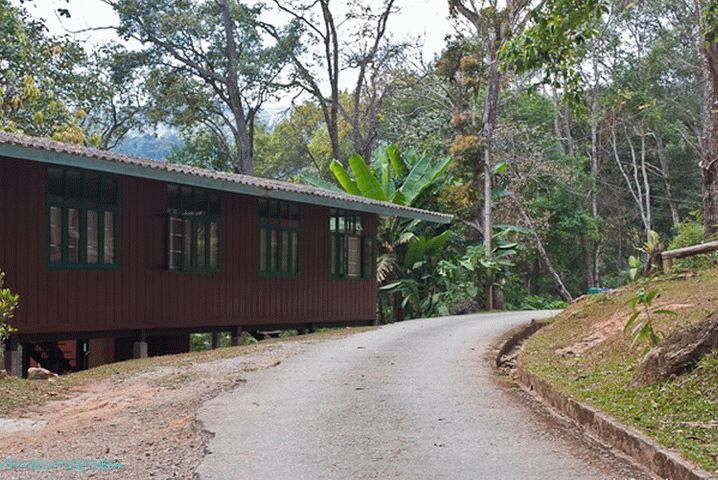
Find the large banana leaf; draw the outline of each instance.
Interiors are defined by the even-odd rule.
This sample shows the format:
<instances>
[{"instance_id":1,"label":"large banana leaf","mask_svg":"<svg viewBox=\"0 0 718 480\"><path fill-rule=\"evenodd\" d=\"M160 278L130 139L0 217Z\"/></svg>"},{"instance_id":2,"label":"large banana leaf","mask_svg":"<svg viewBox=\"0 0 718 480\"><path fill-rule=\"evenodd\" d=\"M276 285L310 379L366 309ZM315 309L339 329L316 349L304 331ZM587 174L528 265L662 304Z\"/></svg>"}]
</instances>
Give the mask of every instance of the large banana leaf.
<instances>
[{"instance_id":1,"label":"large banana leaf","mask_svg":"<svg viewBox=\"0 0 718 480\"><path fill-rule=\"evenodd\" d=\"M440 176L444 174L451 164L453 158L449 157L444 157L435 167L434 165L434 170L431 177L429 184L430 185L436 182Z\"/></svg>"},{"instance_id":2,"label":"large banana leaf","mask_svg":"<svg viewBox=\"0 0 718 480\"><path fill-rule=\"evenodd\" d=\"M513 225L499 224L494 225L494 229L500 233L494 234L497 239L500 235L504 235L508 233L531 234L532 230L524 227Z\"/></svg>"},{"instance_id":3,"label":"large banana leaf","mask_svg":"<svg viewBox=\"0 0 718 480\"><path fill-rule=\"evenodd\" d=\"M417 262L425 255L427 247L426 246L427 241L425 237L419 236L413 241L409 244L405 253L404 260L404 266L407 268L412 269Z\"/></svg>"},{"instance_id":4,"label":"large banana leaf","mask_svg":"<svg viewBox=\"0 0 718 480\"><path fill-rule=\"evenodd\" d=\"M392 203L398 204L401 205L408 205L408 203L407 199L403 193L399 190L396 190L391 198Z\"/></svg>"},{"instance_id":5,"label":"large banana leaf","mask_svg":"<svg viewBox=\"0 0 718 480\"><path fill-rule=\"evenodd\" d=\"M423 258L430 255L438 253L443 250L444 247L449 238L451 232L448 230L441 234L430 238L419 236L408 245L404 258L404 267L411 269Z\"/></svg>"},{"instance_id":6,"label":"large banana leaf","mask_svg":"<svg viewBox=\"0 0 718 480\"><path fill-rule=\"evenodd\" d=\"M338 192L343 192L337 185L332 182L327 181L319 177L306 173L302 173L297 177L303 182L312 186Z\"/></svg>"},{"instance_id":7,"label":"large banana leaf","mask_svg":"<svg viewBox=\"0 0 718 480\"><path fill-rule=\"evenodd\" d=\"M451 163L451 159L448 157L443 159L440 163L435 166L431 164L431 160L429 156L423 155L417 161L405 179L399 190L404 197L406 205L412 205L422 192L436 181L439 176L444 173Z\"/></svg>"},{"instance_id":8,"label":"large banana leaf","mask_svg":"<svg viewBox=\"0 0 718 480\"><path fill-rule=\"evenodd\" d=\"M394 182L392 172L393 174L390 158L387 152L388 148L385 149L375 156L374 167L377 171L377 177L381 179L382 187L388 199L393 199L396 191L396 187Z\"/></svg>"},{"instance_id":9,"label":"large banana leaf","mask_svg":"<svg viewBox=\"0 0 718 480\"><path fill-rule=\"evenodd\" d=\"M386 153L391 163L393 169L401 178L409 173L409 169L399 149L397 145L391 144L386 149Z\"/></svg>"},{"instance_id":10,"label":"large banana leaf","mask_svg":"<svg viewBox=\"0 0 718 480\"><path fill-rule=\"evenodd\" d=\"M427 254L433 254L440 253L443 249L449 238L451 233L450 230L446 230L446 231L439 235L435 236L427 241Z\"/></svg>"},{"instance_id":11,"label":"large banana leaf","mask_svg":"<svg viewBox=\"0 0 718 480\"><path fill-rule=\"evenodd\" d=\"M349 159L349 165L354 174L356 184L362 196L381 201L387 201L389 200L380 182L360 155L354 154Z\"/></svg>"},{"instance_id":12,"label":"large banana leaf","mask_svg":"<svg viewBox=\"0 0 718 480\"><path fill-rule=\"evenodd\" d=\"M350 194L355 195L361 196L362 194L357 184L351 177L344 167L337 160L333 160L330 165L330 169L346 192Z\"/></svg>"}]
</instances>

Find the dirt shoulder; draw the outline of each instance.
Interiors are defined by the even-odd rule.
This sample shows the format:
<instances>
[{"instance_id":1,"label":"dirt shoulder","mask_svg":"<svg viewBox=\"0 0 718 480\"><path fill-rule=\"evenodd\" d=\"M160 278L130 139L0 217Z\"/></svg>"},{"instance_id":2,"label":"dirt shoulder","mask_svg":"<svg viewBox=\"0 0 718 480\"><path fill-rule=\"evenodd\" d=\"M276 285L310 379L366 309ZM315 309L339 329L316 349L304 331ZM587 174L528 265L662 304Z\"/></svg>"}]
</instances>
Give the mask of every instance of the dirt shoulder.
<instances>
[{"instance_id":1,"label":"dirt shoulder","mask_svg":"<svg viewBox=\"0 0 718 480\"><path fill-rule=\"evenodd\" d=\"M21 461L106 460L122 467L105 472L52 471L51 478L117 478L138 479L191 478L203 455L208 436L195 419L195 413L202 404L220 393L242 384L246 372L274 367L314 343L367 330L363 328L353 328L262 342L252 345L118 363L62 377L53 381L0 380L0 463L10 460ZM3 479L39 478L38 471L10 469L6 466L0 475Z\"/></svg>"},{"instance_id":2,"label":"dirt shoulder","mask_svg":"<svg viewBox=\"0 0 718 480\"><path fill-rule=\"evenodd\" d=\"M524 369L548 382L562 392L604 412L623 423L634 427L706 470L718 474L718 353L708 354L689 372L661 383L643 387L633 386L629 383L646 351L641 347L631 349L631 338L623 332L623 327L631 312L625 304L638 287L629 286L622 289L584 299L568 308L550 325L539 331L526 342L518 360ZM654 309L669 309L677 312L676 316L663 316L655 322L657 331L667 335L715 312L717 308L718 271L713 270L699 274L677 275L658 280L655 285L661 292L654 305Z\"/></svg>"}]
</instances>

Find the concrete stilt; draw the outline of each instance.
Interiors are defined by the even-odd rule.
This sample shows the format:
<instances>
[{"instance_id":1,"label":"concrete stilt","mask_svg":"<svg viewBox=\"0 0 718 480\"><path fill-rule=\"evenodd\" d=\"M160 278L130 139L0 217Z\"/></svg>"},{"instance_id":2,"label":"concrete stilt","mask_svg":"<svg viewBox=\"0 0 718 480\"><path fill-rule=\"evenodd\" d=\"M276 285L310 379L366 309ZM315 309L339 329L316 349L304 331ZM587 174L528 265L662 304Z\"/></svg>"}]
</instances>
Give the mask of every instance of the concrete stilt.
<instances>
[{"instance_id":1,"label":"concrete stilt","mask_svg":"<svg viewBox=\"0 0 718 480\"><path fill-rule=\"evenodd\" d=\"M22 377L25 372L23 372L23 345L16 342L9 342L8 348L4 353L4 369L11 375L19 377Z\"/></svg>"},{"instance_id":2,"label":"concrete stilt","mask_svg":"<svg viewBox=\"0 0 718 480\"><path fill-rule=\"evenodd\" d=\"M137 359L144 358L148 358L148 345L146 341L136 341L133 345L133 358Z\"/></svg>"},{"instance_id":3,"label":"concrete stilt","mask_svg":"<svg viewBox=\"0 0 718 480\"><path fill-rule=\"evenodd\" d=\"M133 359L148 358L148 346L146 338L146 331L142 329L137 331L137 336L135 341L133 345Z\"/></svg>"},{"instance_id":4,"label":"concrete stilt","mask_svg":"<svg viewBox=\"0 0 718 480\"><path fill-rule=\"evenodd\" d=\"M221 332L211 332L211 348L214 349L220 348Z\"/></svg>"}]
</instances>

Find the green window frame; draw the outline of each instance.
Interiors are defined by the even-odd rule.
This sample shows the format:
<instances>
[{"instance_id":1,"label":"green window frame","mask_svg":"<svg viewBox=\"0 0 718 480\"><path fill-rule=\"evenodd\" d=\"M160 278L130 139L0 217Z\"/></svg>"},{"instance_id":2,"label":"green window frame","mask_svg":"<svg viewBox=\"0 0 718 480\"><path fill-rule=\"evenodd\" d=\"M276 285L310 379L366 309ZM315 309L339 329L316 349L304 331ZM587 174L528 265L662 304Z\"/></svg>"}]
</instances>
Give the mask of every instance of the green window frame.
<instances>
[{"instance_id":1,"label":"green window frame","mask_svg":"<svg viewBox=\"0 0 718 480\"><path fill-rule=\"evenodd\" d=\"M116 270L119 265L119 226L120 182L117 176L85 170L47 167L47 191L48 239L47 246L48 264L51 269L89 270Z\"/></svg>"},{"instance_id":2,"label":"green window frame","mask_svg":"<svg viewBox=\"0 0 718 480\"><path fill-rule=\"evenodd\" d=\"M363 224L363 216L359 213L348 211L331 209L330 214L329 226L330 234L330 273L333 278L342 279L367 279L372 278L375 272L375 260L374 239L366 231Z\"/></svg>"},{"instance_id":3,"label":"green window frame","mask_svg":"<svg viewBox=\"0 0 718 480\"><path fill-rule=\"evenodd\" d=\"M300 208L296 203L264 199L258 199L259 236L258 271L261 276L274 277L296 277L301 274L300 259Z\"/></svg>"},{"instance_id":4,"label":"green window frame","mask_svg":"<svg viewBox=\"0 0 718 480\"><path fill-rule=\"evenodd\" d=\"M221 192L175 184L167 184L167 270L174 271L196 273L217 273L221 272L222 248L222 233Z\"/></svg>"}]
</instances>

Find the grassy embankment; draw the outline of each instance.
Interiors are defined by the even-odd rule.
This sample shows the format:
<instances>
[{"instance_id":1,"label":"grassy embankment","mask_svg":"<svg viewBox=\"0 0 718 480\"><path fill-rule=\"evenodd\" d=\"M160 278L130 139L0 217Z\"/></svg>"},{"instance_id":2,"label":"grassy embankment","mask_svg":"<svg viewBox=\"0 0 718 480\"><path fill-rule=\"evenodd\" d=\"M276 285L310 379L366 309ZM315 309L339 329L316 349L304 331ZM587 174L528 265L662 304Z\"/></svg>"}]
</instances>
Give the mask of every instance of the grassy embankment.
<instances>
[{"instance_id":1,"label":"grassy embankment","mask_svg":"<svg viewBox=\"0 0 718 480\"><path fill-rule=\"evenodd\" d=\"M631 311L625 304L638 287L630 285L621 289L589 298L570 306L549 325L528 340L521 355L521 364L531 372L550 382L564 392L607 413L613 417L644 432L666 447L680 451L685 457L708 471L718 473L718 351L708 355L690 372L656 385L645 387L633 387L628 384L646 349L645 345L630 349L630 336L622 331ZM669 275L653 283L662 292L654 304L654 309L666 308L676 311L676 316L656 316L655 328L665 336L718 310L718 270L710 270L699 274Z\"/></svg>"}]
</instances>

